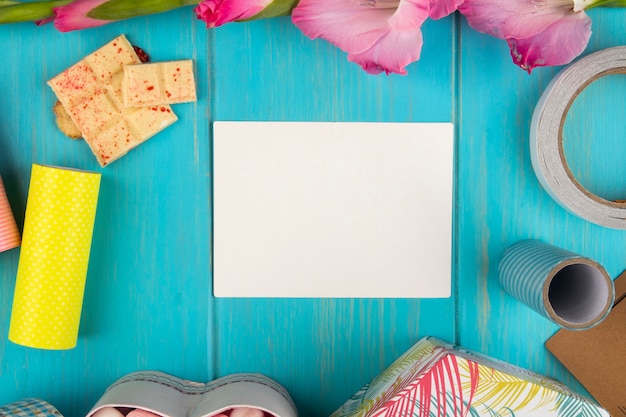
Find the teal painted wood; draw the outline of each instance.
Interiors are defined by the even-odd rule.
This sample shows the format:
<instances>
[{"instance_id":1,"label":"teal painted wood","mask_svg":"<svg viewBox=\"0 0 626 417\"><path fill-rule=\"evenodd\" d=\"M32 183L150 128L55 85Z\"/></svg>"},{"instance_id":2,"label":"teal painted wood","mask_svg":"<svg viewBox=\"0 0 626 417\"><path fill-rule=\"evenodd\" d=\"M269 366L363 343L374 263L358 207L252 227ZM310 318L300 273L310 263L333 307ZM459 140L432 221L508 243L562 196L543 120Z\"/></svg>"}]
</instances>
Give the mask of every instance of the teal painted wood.
<instances>
[{"instance_id":1,"label":"teal painted wood","mask_svg":"<svg viewBox=\"0 0 626 417\"><path fill-rule=\"evenodd\" d=\"M226 26L213 30L214 120L401 121L453 121L455 108L455 27L453 18L428 23L425 28L426 45L422 61L410 67L408 76L369 76L357 66L346 61L346 55L322 40L310 41L291 25L288 17L271 20ZM219 354L214 368L219 376L233 372L257 370L275 378L291 392L302 416L327 416L413 344L423 335L436 335L449 341L454 338L454 300L381 300L375 299L351 300L317 300L285 299L281 300L217 299L215 303L216 339Z\"/></svg>"},{"instance_id":2,"label":"teal painted wood","mask_svg":"<svg viewBox=\"0 0 626 417\"><path fill-rule=\"evenodd\" d=\"M409 76L368 76L327 42L306 40L285 18L227 26L209 32L187 9L69 34L27 24L0 26L0 96L0 167L18 222L22 226L31 163L36 162L102 171L103 179L79 342L75 350L63 352L39 351L15 346L6 340L19 249L0 254L0 404L35 395L55 404L66 417L82 417L111 381L136 369L158 369L186 378L202 381L237 371L261 371L282 383L293 395L302 416L326 416L421 337L433 335L556 378L579 391L585 391L542 346L557 326L505 294L498 283L497 265L504 249L522 238L538 238L597 260L614 276L626 268L623 259L625 233L590 224L566 212L547 195L534 176L528 152L528 125L537 99L557 69L538 69L530 77L512 64L505 43L474 32L458 16L424 25L425 46L421 61L409 67ZM214 120L454 121L458 128L454 298L442 300L215 299L211 298L210 122ZM56 129L50 110L54 98L44 81L121 32L148 51L154 60L193 58L198 66L199 103L176 106L180 122L104 170L99 168L86 145L64 138ZM625 17L622 10L593 10L594 32L588 51L626 43L626 34L615 30ZM571 151L576 173L592 167L592 183L605 184L604 161L585 157L597 145L586 141ZM574 116L568 130L599 132L608 127L606 147L622 149L618 125ZM610 109L621 109L620 94L601 93L600 98L580 97L579 114L600 100Z\"/></svg>"},{"instance_id":3,"label":"teal painted wood","mask_svg":"<svg viewBox=\"0 0 626 417\"><path fill-rule=\"evenodd\" d=\"M551 199L536 179L531 165L528 147L530 119L538 98L559 68L538 68L530 76L512 65L505 42L472 31L464 21L461 28L461 52L459 86L460 112L458 226L457 244L460 257L458 270L459 300L458 318L459 342L464 346L558 379L578 392L585 393L584 389L543 346L545 340L558 330L557 326L505 293L499 284L497 266L506 248L522 239L534 238L594 259L604 266L613 279L626 268L624 257L625 233L589 223L568 212ZM589 158L599 146L613 151L614 167L624 151L623 140L613 121L617 114L593 114L601 119L589 124L594 102L581 96L576 104L588 117L569 120L570 128L584 136L593 129L603 140L601 144L587 140L571 147L571 154L576 154L577 165L586 172L595 173L595 180L618 194L621 178L599 173L604 160ZM594 32L586 53L626 43L626 36L614 27L626 17L624 10L606 9L590 11ZM603 107L622 114L621 94L607 93L596 99L603 101Z\"/></svg>"},{"instance_id":4,"label":"teal painted wood","mask_svg":"<svg viewBox=\"0 0 626 417\"><path fill-rule=\"evenodd\" d=\"M212 323L207 313L211 304L210 291L210 163L208 151L209 77L198 78L199 103L174 106L180 121L105 169L101 169L84 142L67 139L56 128L51 111L55 96L46 84L48 79L121 33L148 52L154 61L193 58L200 74L207 74L207 35L188 10L111 25L97 29L66 34L57 33L52 26L37 27L32 24L0 26L0 93L3 102L0 120L0 171L7 186L10 199L21 229L32 163L59 165L102 172L102 181L78 344L74 350L56 352L29 349L8 342L7 337L19 249L0 254L0 405L29 396L41 397L53 404L67 417L83 416L111 382L128 372L141 369L158 369L191 379L206 380L212 374L209 338Z\"/></svg>"}]
</instances>

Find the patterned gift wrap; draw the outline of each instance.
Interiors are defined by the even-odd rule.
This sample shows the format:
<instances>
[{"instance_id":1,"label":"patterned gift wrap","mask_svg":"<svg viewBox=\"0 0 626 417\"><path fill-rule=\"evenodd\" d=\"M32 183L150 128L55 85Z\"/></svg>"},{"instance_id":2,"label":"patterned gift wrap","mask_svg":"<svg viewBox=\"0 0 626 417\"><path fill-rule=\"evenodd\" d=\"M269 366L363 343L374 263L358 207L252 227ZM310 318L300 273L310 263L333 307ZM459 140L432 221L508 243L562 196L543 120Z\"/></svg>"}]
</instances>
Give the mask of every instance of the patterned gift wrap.
<instances>
[{"instance_id":1,"label":"patterned gift wrap","mask_svg":"<svg viewBox=\"0 0 626 417\"><path fill-rule=\"evenodd\" d=\"M334 412L331 417L475 417L479 416L492 417L552 416L567 417L609 417L609 413L590 400L573 392L559 382L504 362L451 345L430 336L421 340L383 372Z\"/></svg>"},{"instance_id":2,"label":"patterned gift wrap","mask_svg":"<svg viewBox=\"0 0 626 417\"><path fill-rule=\"evenodd\" d=\"M35 398L29 398L23 400L2 406L0 406L0 417L63 417L59 411L53 406L43 400Z\"/></svg>"}]
</instances>

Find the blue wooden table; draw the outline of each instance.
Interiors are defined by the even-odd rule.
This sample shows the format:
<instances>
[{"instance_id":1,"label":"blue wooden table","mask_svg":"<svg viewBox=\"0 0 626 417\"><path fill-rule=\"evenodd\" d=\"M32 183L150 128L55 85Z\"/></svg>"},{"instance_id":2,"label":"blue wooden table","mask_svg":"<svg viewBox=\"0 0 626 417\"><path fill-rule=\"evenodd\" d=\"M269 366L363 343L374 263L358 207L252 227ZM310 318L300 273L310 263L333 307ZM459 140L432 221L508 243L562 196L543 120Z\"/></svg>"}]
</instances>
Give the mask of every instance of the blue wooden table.
<instances>
[{"instance_id":1,"label":"blue wooden table","mask_svg":"<svg viewBox=\"0 0 626 417\"><path fill-rule=\"evenodd\" d=\"M539 68L529 75L512 64L505 42L472 31L460 15L425 23L422 59L408 67L408 76L371 76L345 60L345 54L322 40L309 41L285 18L228 25L209 31L186 9L117 23L99 28L62 34L49 25L41 27L28 23L0 27L0 169L20 229L23 223L32 163L65 166L102 172L102 182L78 345L69 351L44 351L17 346L7 340L19 248L0 254L0 405L34 395L53 403L65 417L83 417L111 382L133 370L156 369L193 380L206 381L234 372L261 372L275 379L290 391L302 416L327 416L422 336L432 335L558 379L579 392L585 391L542 345L558 327L504 293L498 283L497 264L505 248L523 238L537 238L598 260L614 278L626 267L626 232L594 225L569 213L555 203L541 187L532 170L528 148L530 118L538 98L559 68ZM453 296L448 299L218 299L212 298L211 251L211 123L216 120L455 122L456 136ZM177 106L179 122L105 169L100 168L85 143L66 138L57 130L51 110L55 97L45 81L121 33L148 52L153 61L193 58L197 69L198 103ZM576 102L567 120L567 157L581 182L596 193L619 199L626 176L623 101L626 85L619 75L594 82ZM592 10L594 34L585 53L625 43L624 10Z\"/></svg>"}]
</instances>

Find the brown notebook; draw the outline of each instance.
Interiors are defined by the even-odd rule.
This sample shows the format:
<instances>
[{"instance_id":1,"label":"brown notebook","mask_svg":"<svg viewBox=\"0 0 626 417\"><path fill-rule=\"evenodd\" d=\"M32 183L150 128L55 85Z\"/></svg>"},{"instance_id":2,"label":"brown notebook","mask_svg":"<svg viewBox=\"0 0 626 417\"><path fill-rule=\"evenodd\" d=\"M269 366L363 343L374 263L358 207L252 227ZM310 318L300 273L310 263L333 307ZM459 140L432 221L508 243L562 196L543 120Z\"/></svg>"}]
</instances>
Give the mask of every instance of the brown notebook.
<instances>
[{"instance_id":1,"label":"brown notebook","mask_svg":"<svg viewBox=\"0 0 626 417\"><path fill-rule=\"evenodd\" d=\"M614 281L616 297L614 307L605 320L598 325L588 330L576 331L561 329L546 342L546 347L581 383L600 404L609 411L613 417L626 417L626 271Z\"/></svg>"}]
</instances>

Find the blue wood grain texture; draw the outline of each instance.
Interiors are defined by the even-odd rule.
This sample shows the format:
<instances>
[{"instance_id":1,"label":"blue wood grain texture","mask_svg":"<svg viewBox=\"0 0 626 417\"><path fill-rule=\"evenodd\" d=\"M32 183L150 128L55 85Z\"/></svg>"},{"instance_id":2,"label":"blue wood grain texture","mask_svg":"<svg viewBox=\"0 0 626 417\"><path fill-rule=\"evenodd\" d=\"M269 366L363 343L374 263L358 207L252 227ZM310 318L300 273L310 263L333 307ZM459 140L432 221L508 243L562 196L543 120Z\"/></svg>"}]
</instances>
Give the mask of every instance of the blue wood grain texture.
<instances>
[{"instance_id":1,"label":"blue wood grain texture","mask_svg":"<svg viewBox=\"0 0 626 417\"><path fill-rule=\"evenodd\" d=\"M311 41L302 35L286 17L272 20L220 27L213 32L214 120L396 121L453 121L455 108L455 27L453 18L428 23L425 29L426 45L420 62L412 67L409 76L369 76L357 66L346 61L346 55L323 40ZM327 416L422 336L431 334L450 340L454 338L454 300L377 300L318 300L284 299L274 300L216 299L215 321L217 352L215 368L219 375L242 371L260 371L278 380L291 392L303 416Z\"/></svg>"},{"instance_id":2,"label":"blue wood grain texture","mask_svg":"<svg viewBox=\"0 0 626 417\"><path fill-rule=\"evenodd\" d=\"M542 344L556 329L553 324L502 292L497 279L497 264L504 249L522 238L537 238L599 260L614 277L626 267L623 254L625 232L606 229L573 216L556 204L540 186L532 171L528 150L529 121L536 102L557 69L537 69L530 77L512 64L504 42L473 32L458 15L424 25L425 44L421 61L408 67L409 76L369 76L345 59L345 54L322 40L309 41L285 18L225 26L209 32L187 9L67 34L29 24L0 26L0 109L0 170L21 228L32 162L102 171L103 177L78 347L70 351L54 352L26 349L8 342L7 337L19 249L0 254L0 404L35 395L51 402L67 417L82 417L114 379L136 369L157 369L200 382L239 371L262 372L282 383L292 394L302 416L326 416L422 336L433 335L559 379L581 392L585 391L546 350ZM445 300L215 299L211 297L211 176L210 123L215 120L402 121L454 121L458 130L454 252L454 297ZM190 58L197 64L199 103L174 106L180 121L106 169L100 169L84 143L68 140L56 129L50 109L55 98L45 81L120 33L148 51L154 61ZM626 148L620 137L621 95L610 80L576 102L566 130L593 134L573 139L568 155L574 170L599 191L618 195L620 163L606 169L604 159L618 160ZM626 42L626 34L615 30L626 16L619 10L593 10L594 34L587 52ZM607 114L588 118L591 106L602 105ZM606 139L600 152L590 137Z\"/></svg>"},{"instance_id":3,"label":"blue wood grain texture","mask_svg":"<svg viewBox=\"0 0 626 417\"><path fill-rule=\"evenodd\" d=\"M544 347L543 342L558 330L557 326L503 292L498 281L497 267L505 248L522 239L536 238L594 259L604 266L612 277L619 275L626 267L624 252L626 232L592 224L570 213L554 202L541 186L532 169L528 143L531 117L539 97L559 68L538 68L529 75L511 65L507 44L473 31L463 22L461 28L462 41L459 83L460 122L459 157L458 234L456 240L460 258L457 278L459 343L465 346L560 380L582 394L585 390ZM578 97L568 118L566 129L566 155L573 171L592 189L615 195L622 190L623 155L626 148L616 119L623 119L622 82L611 77L600 84L609 86L600 97L596 91ZM594 32L585 54L608 47L622 45L626 42L625 34L614 29L626 16L622 9L591 10ZM603 147L603 155L611 159L613 170L607 171L606 162L597 153Z\"/></svg>"},{"instance_id":4,"label":"blue wood grain texture","mask_svg":"<svg viewBox=\"0 0 626 417\"><path fill-rule=\"evenodd\" d=\"M45 81L121 33L125 33L131 42L145 49L154 61L193 58L200 74L207 74L207 34L187 10L112 25L93 30L61 34L51 26L36 27L33 23L0 27L2 115L0 119L0 171L6 183L10 200L21 229L32 163L57 165L102 172L102 181L78 344L73 350L55 352L25 348L9 342L7 337L19 249L0 254L0 404L31 396L40 397L55 405L66 417L83 416L111 382L130 371L142 369L160 369L189 379L206 380L212 373L209 312L212 301L210 297L210 166L208 137L209 115L208 76L198 77L199 102L175 106L180 121L105 169L100 168L85 143L65 138L56 127L51 109L56 97Z\"/></svg>"}]
</instances>

